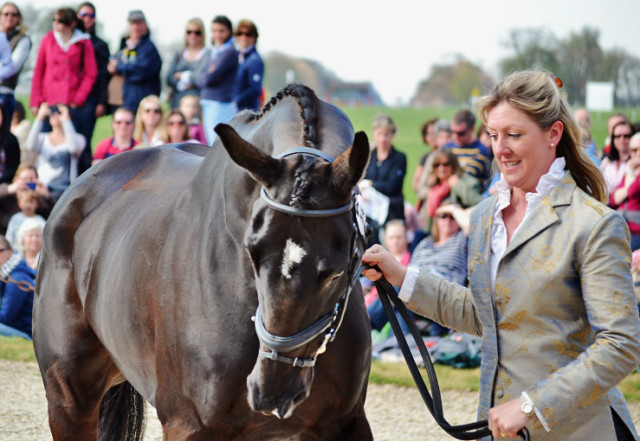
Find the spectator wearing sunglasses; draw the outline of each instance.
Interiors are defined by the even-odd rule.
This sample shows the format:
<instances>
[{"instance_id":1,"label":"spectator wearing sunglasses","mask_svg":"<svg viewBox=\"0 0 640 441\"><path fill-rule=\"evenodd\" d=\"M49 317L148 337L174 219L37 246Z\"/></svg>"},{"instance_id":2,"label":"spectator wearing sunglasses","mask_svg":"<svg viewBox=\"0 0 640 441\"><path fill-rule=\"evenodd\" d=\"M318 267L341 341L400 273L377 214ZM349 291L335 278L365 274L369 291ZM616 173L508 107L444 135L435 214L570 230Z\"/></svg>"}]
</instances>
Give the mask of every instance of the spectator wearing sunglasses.
<instances>
[{"instance_id":1,"label":"spectator wearing sunglasses","mask_svg":"<svg viewBox=\"0 0 640 441\"><path fill-rule=\"evenodd\" d=\"M97 69L97 75L96 80L83 108L83 111L79 113L77 117L78 121L77 127L79 132L84 136L87 142L78 163L78 174L82 173L91 166L92 158L92 147L91 142L97 118L107 115L109 107L107 97L107 92L110 75L107 69L110 56L109 46L104 41L96 35L96 8L94 4L90 2L83 2L77 9L77 18L83 23L85 31L90 37L94 51Z\"/></svg>"},{"instance_id":2,"label":"spectator wearing sunglasses","mask_svg":"<svg viewBox=\"0 0 640 441\"><path fill-rule=\"evenodd\" d=\"M232 23L226 16L215 16L211 25L212 41L213 45L208 62L198 71L196 83L200 90L200 101L203 117L202 122L207 142L210 146L217 135L212 129L219 123L228 121L236 113L237 109L233 101L235 80L238 69L238 53L234 46Z\"/></svg>"},{"instance_id":3,"label":"spectator wearing sunglasses","mask_svg":"<svg viewBox=\"0 0 640 441\"><path fill-rule=\"evenodd\" d=\"M14 112L17 104L14 93L18 80L21 71L24 66L30 51L32 44L28 35L26 27L22 25L22 16L20 10L16 4L12 2L6 2L0 8L0 30L6 34L11 52L11 57L13 68L13 74L0 80L0 101L4 107L5 111L4 119L11 121Z\"/></svg>"},{"instance_id":4,"label":"spectator wearing sunglasses","mask_svg":"<svg viewBox=\"0 0 640 441\"><path fill-rule=\"evenodd\" d=\"M189 126L185 116L179 109L174 109L167 113L166 124L168 136L168 143L199 143L199 141L191 138L189 131Z\"/></svg>"},{"instance_id":5,"label":"spectator wearing sunglasses","mask_svg":"<svg viewBox=\"0 0 640 441\"><path fill-rule=\"evenodd\" d=\"M489 178L492 155L490 150L478 140L474 132L474 128L476 119L473 113L468 110L460 110L454 116L451 122L450 128L453 140L442 148L451 150L457 157L460 164L465 172L473 176L477 179L484 185L484 181Z\"/></svg>"},{"instance_id":6,"label":"spectator wearing sunglasses","mask_svg":"<svg viewBox=\"0 0 640 441\"><path fill-rule=\"evenodd\" d=\"M609 196L609 206L620 212L627 222L631 235L631 246L632 252L640 248L640 143L640 133L636 133L629 139L628 146L630 156L626 164L626 172L621 182Z\"/></svg>"},{"instance_id":7,"label":"spectator wearing sunglasses","mask_svg":"<svg viewBox=\"0 0 640 441\"><path fill-rule=\"evenodd\" d=\"M419 220L421 232L427 233L431 231L436 212L446 198L463 208L473 207L483 199L481 186L479 181L469 174L464 172L453 151L440 149L433 153L432 167L425 187L419 189L418 196L425 201L421 206L419 212ZM414 247L419 242L414 241ZM424 233L418 240L426 235Z\"/></svg>"},{"instance_id":8,"label":"spectator wearing sunglasses","mask_svg":"<svg viewBox=\"0 0 640 441\"><path fill-rule=\"evenodd\" d=\"M239 50L239 68L237 73L234 100L237 106L238 110L248 109L256 111L261 108L262 84L264 73L264 64L262 59L256 50L256 46L259 34L256 25L250 20L244 19L239 21L236 28L235 35Z\"/></svg>"},{"instance_id":9,"label":"spectator wearing sunglasses","mask_svg":"<svg viewBox=\"0 0 640 441\"><path fill-rule=\"evenodd\" d=\"M122 89L123 105L135 113L142 99L149 95L159 96L161 90L160 73L162 65L162 60L156 47L150 38L150 33L145 16L141 10L133 10L128 13L129 35L121 42L120 51L110 61L107 68L112 75L121 75L124 79Z\"/></svg>"},{"instance_id":10,"label":"spectator wearing sunglasses","mask_svg":"<svg viewBox=\"0 0 640 441\"><path fill-rule=\"evenodd\" d=\"M180 101L183 96L190 95L195 95L199 96L200 91L196 83L196 73L208 62L209 58L210 50L205 47L205 33L204 24L200 18L193 18L187 21L185 29L185 33L183 46L176 52L172 60L171 65L166 75L166 83L171 87L170 98L170 108L175 108L179 107Z\"/></svg>"},{"instance_id":11,"label":"spectator wearing sunglasses","mask_svg":"<svg viewBox=\"0 0 640 441\"><path fill-rule=\"evenodd\" d=\"M630 157L629 147L631 137L633 134L633 128L631 124L628 120L624 120L613 125L610 134L611 143L610 148L601 162L601 168L604 174L608 190L610 193L619 186L624 179L627 167L627 162Z\"/></svg>"},{"instance_id":12,"label":"spectator wearing sunglasses","mask_svg":"<svg viewBox=\"0 0 640 441\"><path fill-rule=\"evenodd\" d=\"M154 95L150 95L142 99L137 111L135 120L134 139L140 143L136 148L149 147L153 147L164 144L168 141L168 137L163 119L163 111L161 106L161 102L158 96Z\"/></svg>"},{"instance_id":13,"label":"spectator wearing sunglasses","mask_svg":"<svg viewBox=\"0 0 640 441\"><path fill-rule=\"evenodd\" d=\"M133 138L135 118L134 114L128 109L124 107L120 107L113 113L112 125L113 135L99 142L93 156L92 166L107 158L116 154L126 151L131 150L140 143Z\"/></svg>"}]
</instances>

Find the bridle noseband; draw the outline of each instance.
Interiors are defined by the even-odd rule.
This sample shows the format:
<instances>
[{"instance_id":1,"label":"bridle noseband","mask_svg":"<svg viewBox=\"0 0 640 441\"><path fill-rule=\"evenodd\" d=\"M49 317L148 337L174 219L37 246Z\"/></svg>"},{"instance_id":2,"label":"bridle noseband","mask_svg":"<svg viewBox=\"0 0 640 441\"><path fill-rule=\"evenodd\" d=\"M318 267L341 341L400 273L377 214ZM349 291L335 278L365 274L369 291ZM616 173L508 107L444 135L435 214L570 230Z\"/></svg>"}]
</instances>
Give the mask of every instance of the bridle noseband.
<instances>
[{"instance_id":1,"label":"bridle noseband","mask_svg":"<svg viewBox=\"0 0 640 441\"><path fill-rule=\"evenodd\" d=\"M261 344L270 351L259 350L259 357L288 364L297 367L311 367L315 365L317 356L324 352L328 343L333 341L342 323L353 287L358 280L361 270L360 263L365 244L365 217L358 200L359 195L354 193L348 204L337 208L329 209L301 209L278 203L269 197L263 186L259 194L269 207L277 211L296 217L323 218L337 216L351 211L355 233L351 245L351 259L348 275L349 284L344 295L337 301L333 309L307 328L293 335L285 337L275 335L268 332L265 327L259 304L254 319L256 333ZM315 354L312 358L292 358L281 355L281 353L289 352L308 344L323 333L325 333L323 340ZM305 147L296 147L285 151L278 155L278 159L297 154L305 155L323 159L331 163L335 160L325 153L318 150Z\"/></svg>"}]
</instances>

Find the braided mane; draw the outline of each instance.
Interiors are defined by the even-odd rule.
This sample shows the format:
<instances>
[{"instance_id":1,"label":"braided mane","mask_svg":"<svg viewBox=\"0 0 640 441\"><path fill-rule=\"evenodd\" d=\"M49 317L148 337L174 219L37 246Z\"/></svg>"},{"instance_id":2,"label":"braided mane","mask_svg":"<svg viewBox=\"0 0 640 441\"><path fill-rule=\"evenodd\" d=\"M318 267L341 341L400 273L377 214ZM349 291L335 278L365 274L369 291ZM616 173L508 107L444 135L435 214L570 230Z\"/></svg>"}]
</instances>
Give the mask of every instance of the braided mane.
<instances>
[{"instance_id":1,"label":"braided mane","mask_svg":"<svg viewBox=\"0 0 640 441\"><path fill-rule=\"evenodd\" d=\"M282 100L288 97L295 98L300 109L300 116L303 122L303 132L304 130L303 142L306 147L317 148L318 142L318 99L314 92L306 86L299 84L289 84L270 99L264 106L260 113L254 114L252 121L258 121L263 117ZM301 208L305 205L309 205L312 186L312 177L316 162L315 158L300 156L294 174L293 188L289 202L289 206Z\"/></svg>"},{"instance_id":2,"label":"braided mane","mask_svg":"<svg viewBox=\"0 0 640 441\"><path fill-rule=\"evenodd\" d=\"M318 99L313 91L306 86L299 84L289 84L270 99L264 106L260 113L254 115L253 120L258 121L263 117L279 102L287 97L295 98L300 108L300 116L303 122L304 138L304 145L307 147L316 147L318 144L318 132L317 128L318 116L318 107L317 105Z\"/></svg>"}]
</instances>

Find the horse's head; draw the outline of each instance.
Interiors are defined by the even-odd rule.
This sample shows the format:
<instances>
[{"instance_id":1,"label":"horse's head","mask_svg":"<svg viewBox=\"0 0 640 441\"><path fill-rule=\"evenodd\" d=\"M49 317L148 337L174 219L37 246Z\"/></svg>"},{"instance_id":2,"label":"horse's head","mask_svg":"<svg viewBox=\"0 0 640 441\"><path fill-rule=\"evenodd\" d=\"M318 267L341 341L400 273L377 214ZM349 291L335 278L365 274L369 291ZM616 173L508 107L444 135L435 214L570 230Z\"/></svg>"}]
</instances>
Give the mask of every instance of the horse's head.
<instances>
[{"instance_id":1,"label":"horse's head","mask_svg":"<svg viewBox=\"0 0 640 441\"><path fill-rule=\"evenodd\" d=\"M255 319L257 336L260 340L260 354L247 382L250 406L254 410L284 418L289 417L297 405L309 395L316 358L335 334L342 318L364 246L363 229L355 204L354 189L364 171L370 155L369 144L364 133L357 133L351 146L334 159L318 150L306 148L291 149L274 159L242 138L230 126L221 124L215 128L225 148L233 160L247 171L262 186L261 197L255 201L244 241L254 272L259 304Z\"/></svg>"}]
</instances>

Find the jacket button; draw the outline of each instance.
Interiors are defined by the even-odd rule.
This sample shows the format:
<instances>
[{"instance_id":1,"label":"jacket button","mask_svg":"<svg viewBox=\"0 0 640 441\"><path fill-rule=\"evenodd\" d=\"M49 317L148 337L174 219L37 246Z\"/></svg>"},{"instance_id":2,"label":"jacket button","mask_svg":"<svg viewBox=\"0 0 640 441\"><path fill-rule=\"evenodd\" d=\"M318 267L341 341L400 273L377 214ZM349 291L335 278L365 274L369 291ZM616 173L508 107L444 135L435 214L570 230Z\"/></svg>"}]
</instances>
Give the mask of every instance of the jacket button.
<instances>
[{"instance_id":1,"label":"jacket button","mask_svg":"<svg viewBox=\"0 0 640 441\"><path fill-rule=\"evenodd\" d=\"M496 396L496 397L500 399L504 397L504 391L501 390L497 391Z\"/></svg>"}]
</instances>

